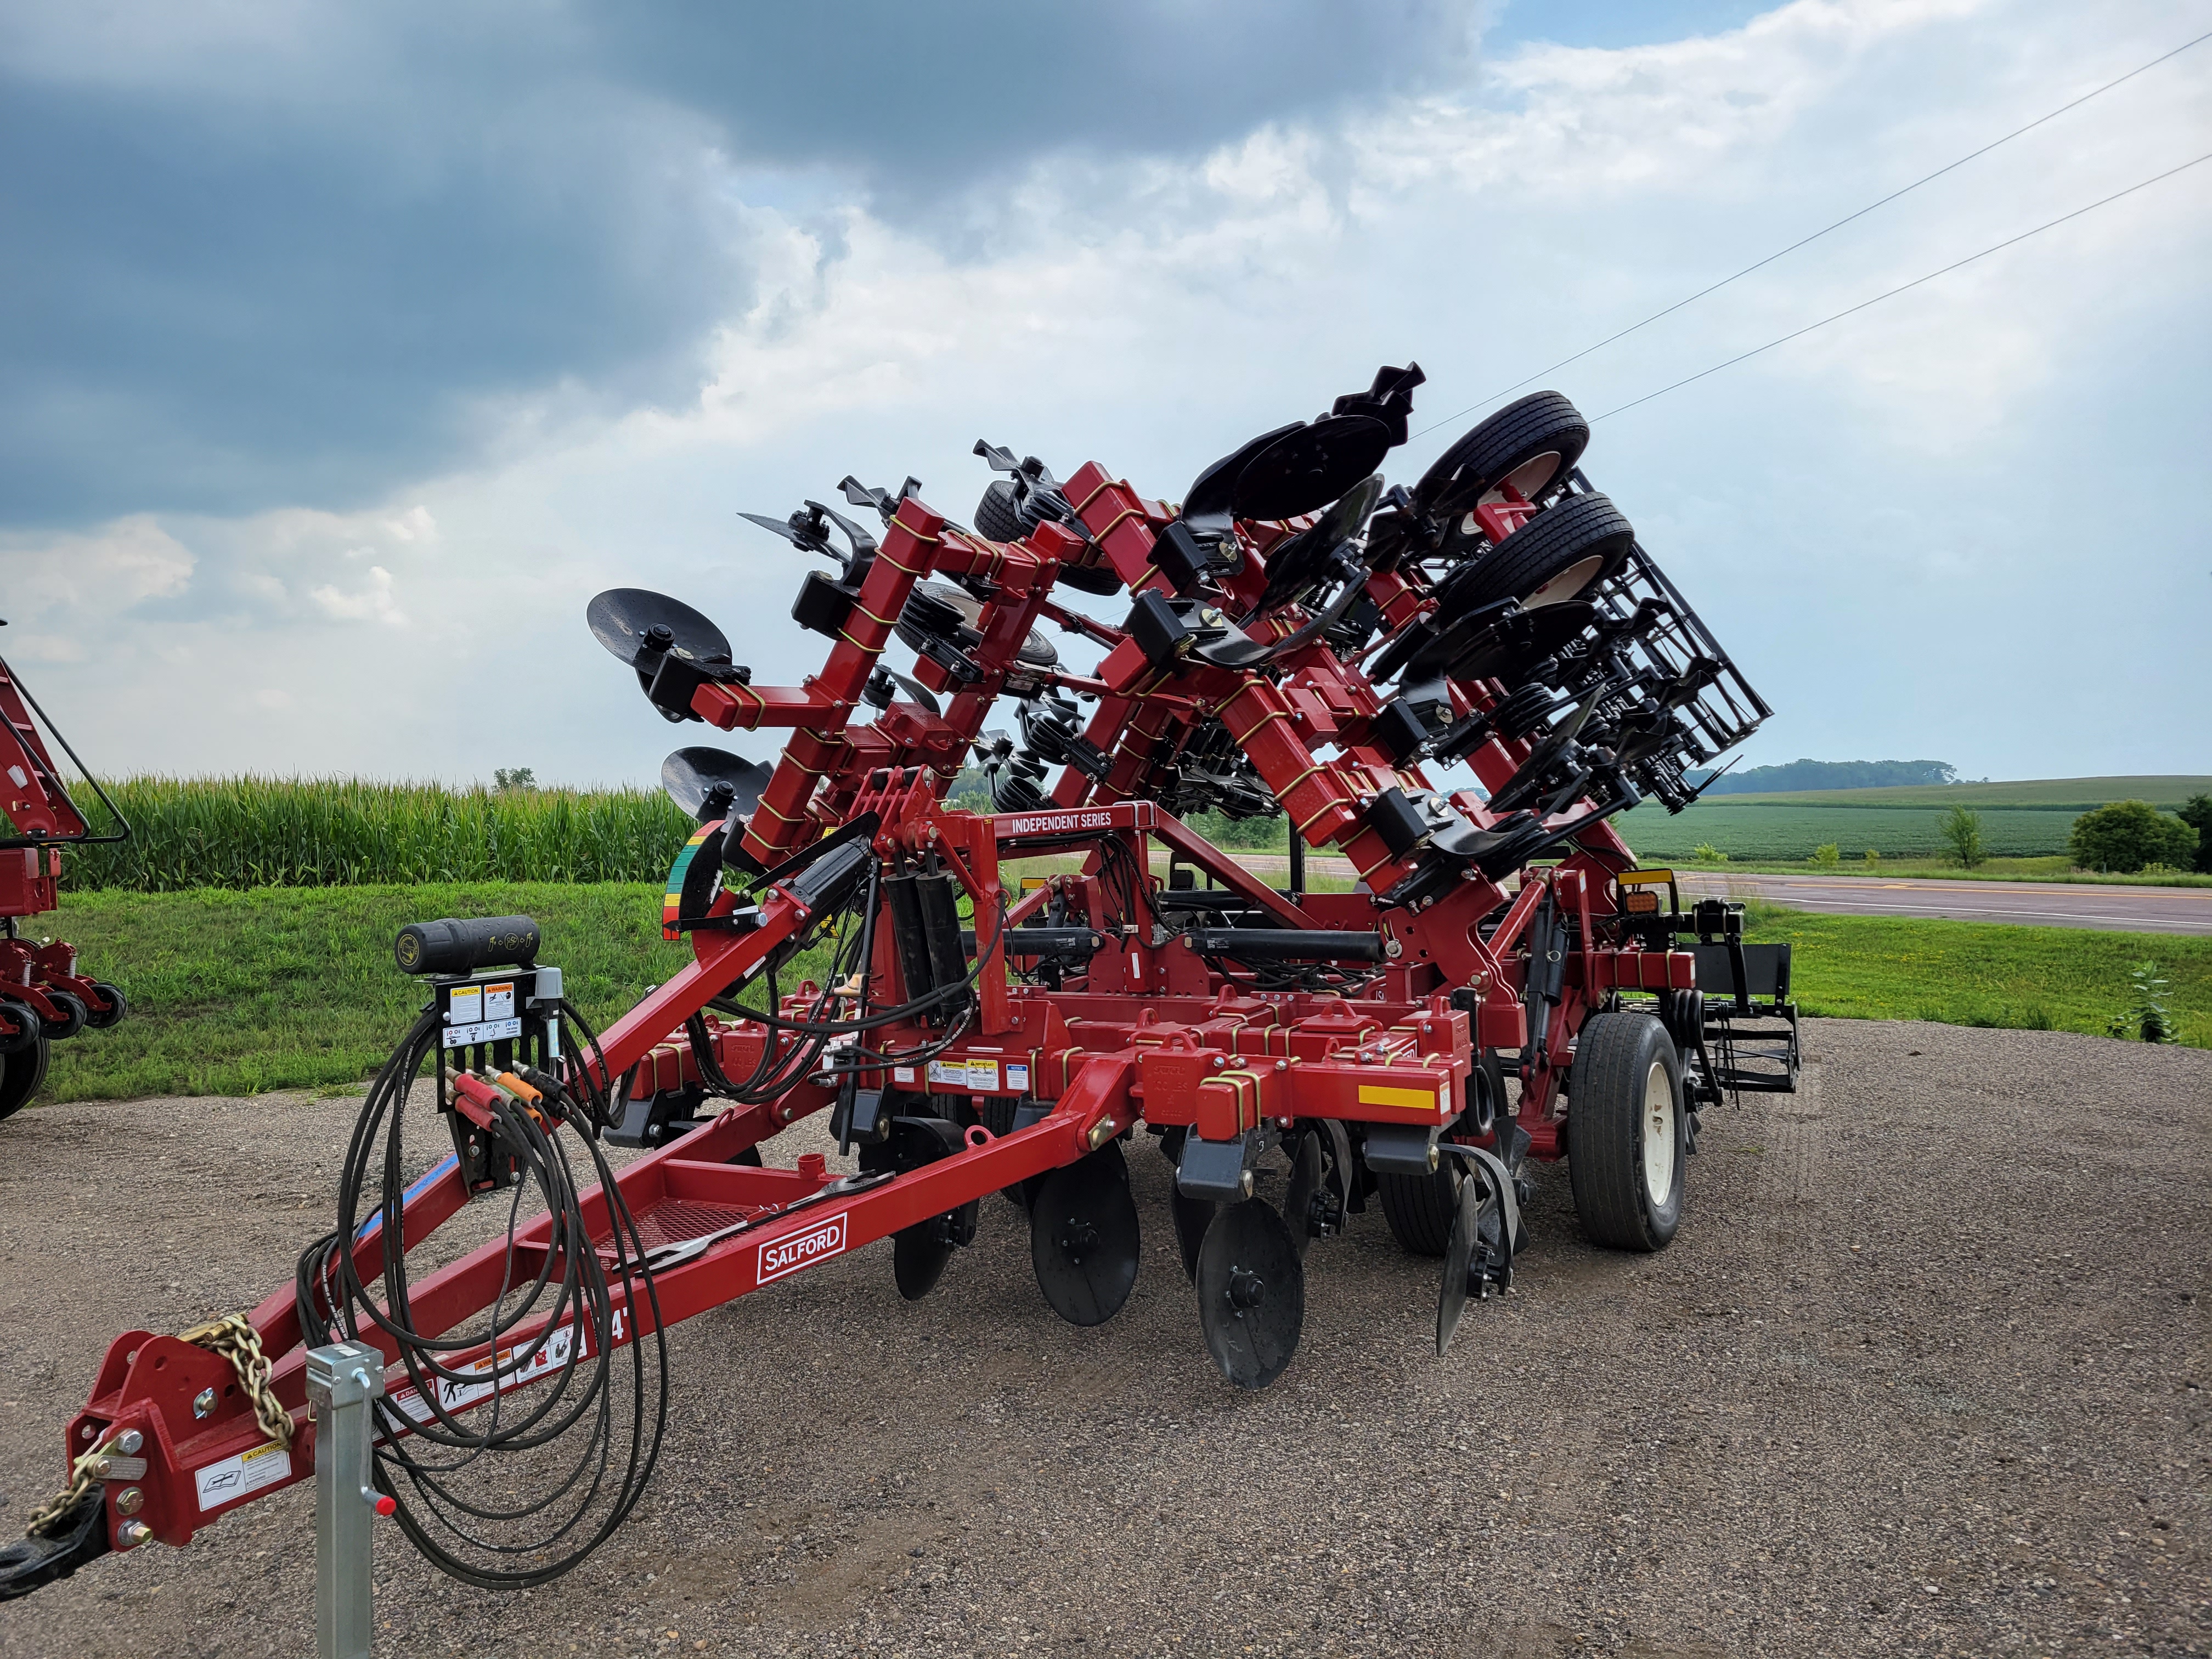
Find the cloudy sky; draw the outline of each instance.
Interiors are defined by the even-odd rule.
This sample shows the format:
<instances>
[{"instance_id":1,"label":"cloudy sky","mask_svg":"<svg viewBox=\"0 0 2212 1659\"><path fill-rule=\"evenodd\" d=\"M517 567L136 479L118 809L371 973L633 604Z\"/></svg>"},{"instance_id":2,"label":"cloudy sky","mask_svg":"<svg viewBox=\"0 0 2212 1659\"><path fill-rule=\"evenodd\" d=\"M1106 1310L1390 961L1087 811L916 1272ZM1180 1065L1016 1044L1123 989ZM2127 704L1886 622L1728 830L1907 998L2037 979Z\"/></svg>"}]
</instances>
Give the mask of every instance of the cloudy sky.
<instances>
[{"instance_id":1,"label":"cloudy sky","mask_svg":"<svg viewBox=\"0 0 2212 1659\"><path fill-rule=\"evenodd\" d=\"M735 516L916 473L932 504L964 520L989 475L968 451L980 434L1071 471L1091 458L1172 499L1208 459L1410 357L1430 374L1391 476L1411 479L1501 389L2212 27L2212 1L1865 0L1485 5L1478 0L1122 0L1078 9L993 0L786 5L556 0L356 6L333 0L0 0L0 647L99 769L483 778L502 765L567 781L646 781L676 739L583 629L584 603L607 585L658 586L717 617L763 681L796 680L819 656L785 617L805 561ZM1585 463L1778 711L1747 760L1929 757L1996 778L2212 769L2212 537L2207 534L2212 162L1788 345L1601 422ZM1593 416L2212 150L2212 41L1548 380Z\"/></svg>"}]
</instances>

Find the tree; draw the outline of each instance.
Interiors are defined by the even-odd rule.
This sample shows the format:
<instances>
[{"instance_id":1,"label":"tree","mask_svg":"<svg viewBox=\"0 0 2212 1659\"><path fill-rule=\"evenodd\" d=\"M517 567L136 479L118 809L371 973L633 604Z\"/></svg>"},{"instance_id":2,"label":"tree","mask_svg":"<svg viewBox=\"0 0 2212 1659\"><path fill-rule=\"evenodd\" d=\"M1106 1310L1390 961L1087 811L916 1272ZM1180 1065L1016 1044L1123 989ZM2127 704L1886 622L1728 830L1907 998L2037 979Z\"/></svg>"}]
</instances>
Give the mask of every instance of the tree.
<instances>
[{"instance_id":1,"label":"tree","mask_svg":"<svg viewBox=\"0 0 2212 1659\"><path fill-rule=\"evenodd\" d=\"M2198 837L2192 866L2197 872L2212 873L2212 794L2199 793L2191 798L2179 811L2179 817L2197 830Z\"/></svg>"},{"instance_id":2,"label":"tree","mask_svg":"<svg viewBox=\"0 0 2212 1659\"><path fill-rule=\"evenodd\" d=\"M2152 864L2186 869L2194 862L2198 848L2197 830L2182 819L2160 813L2150 804L2138 800L2125 800L2099 807L2077 817L2069 836L2069 851L2076 865L2087 869L2125 873L2137 872Z\"/></svg>"},{"instance_id":3,"label":"tree","mask_svg":"<svg viewBox=\"0 0 2212 1659\"><path fill-rule=\"evenodd\" d=\"M1968 870L1977 867L1986 860L1987 852L1979 811L1962 805L1954 805L1946 809L1938 822L1938 834L1958 863Z\"/></svg>"},{"instance_id":4,"label":"tree","mask_svg":"<svg viewBox=\"0 0 2212 1659\"><path fill-rule=\"evenodd\" d=\"M537 786L533 769L526 766L514 769L495 769L495 789L501 793L535 789Z\"/></svg>"}]
</instances>

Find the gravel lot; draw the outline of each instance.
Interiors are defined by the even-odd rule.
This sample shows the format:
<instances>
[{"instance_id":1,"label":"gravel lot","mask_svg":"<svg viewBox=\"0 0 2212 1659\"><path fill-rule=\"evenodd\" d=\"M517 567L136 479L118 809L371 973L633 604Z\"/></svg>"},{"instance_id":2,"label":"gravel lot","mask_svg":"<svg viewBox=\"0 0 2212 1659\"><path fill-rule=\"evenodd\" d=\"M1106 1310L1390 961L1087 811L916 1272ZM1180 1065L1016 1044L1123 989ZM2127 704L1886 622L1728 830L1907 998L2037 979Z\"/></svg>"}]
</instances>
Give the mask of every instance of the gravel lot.
<instances>
[{"instance_id":1,"label":"gravel lot","mask_svg":"<svg viewBox=\"0 0 2212 1659\"><path fill-rule=\"evenodd\" d=\"M1263 1395L1231 1391L1207 1362L1164 1215L1167 1164L1141 1147L1131 1160L1149 1231L1131 1305L1096 1331L1062 1325L1036 1295L1015 1210L990 1201L981 1235L927 1303L901 1303L880 1245L677 1328L677 1405L655 1488L616 1541L568 1579L522 1597L493 1597L436 1578L392 1531L380 1549L383 1656L740 1653L1419 1653L1489 1659L1580 1655L2189 1653L2212 1652L2206 1301L2212 1250L2212 1054L2065 1035L1812 1021L1807 1088L1711 1116L1675 1247L1651 1259L1600 1254L1579 1238L1563 1170L1540 1171L1518 1288L1470 1311L1449 1359L1432 1355L1434 1267L1401 1254L1374 1212L1310 1257L1307 1334L1293 1369ZM354 1103L275 1097L34 1108L0 1131L0 1522L13 1529L57 1481L59 1435L112 1332L251 1305L321 1225ZM0 1653L15 1656L312 1653L312 1483L237 1513L188 1547L115 1557L0 1612Z\"/></svg>"}]
</instances>

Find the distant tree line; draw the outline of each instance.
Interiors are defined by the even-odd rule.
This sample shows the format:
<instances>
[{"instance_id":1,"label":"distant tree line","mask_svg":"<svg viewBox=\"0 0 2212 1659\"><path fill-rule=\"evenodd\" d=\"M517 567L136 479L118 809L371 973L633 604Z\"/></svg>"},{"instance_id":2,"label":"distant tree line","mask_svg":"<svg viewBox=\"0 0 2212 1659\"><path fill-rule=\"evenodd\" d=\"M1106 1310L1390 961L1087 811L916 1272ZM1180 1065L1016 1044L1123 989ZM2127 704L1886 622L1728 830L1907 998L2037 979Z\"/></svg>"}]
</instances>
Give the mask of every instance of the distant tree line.
<instances>
[{"instance_id":1,"label":"distant tree line","mask_svg":"<svg viewBox=\"0 0 2212 1659\"><path fill-rule=\"evenodd\" d=\"M1793 762L1730 771L1713 783L1705 793L1710 796L1737 793L1832 790L1926 785L1945 785L1963 781L1955 766L1934 760L1824 761L1802 758ZM1711 769L1689 770L1686 775L1694 785L1711 775Z\"/></svg>"}]
</instances>

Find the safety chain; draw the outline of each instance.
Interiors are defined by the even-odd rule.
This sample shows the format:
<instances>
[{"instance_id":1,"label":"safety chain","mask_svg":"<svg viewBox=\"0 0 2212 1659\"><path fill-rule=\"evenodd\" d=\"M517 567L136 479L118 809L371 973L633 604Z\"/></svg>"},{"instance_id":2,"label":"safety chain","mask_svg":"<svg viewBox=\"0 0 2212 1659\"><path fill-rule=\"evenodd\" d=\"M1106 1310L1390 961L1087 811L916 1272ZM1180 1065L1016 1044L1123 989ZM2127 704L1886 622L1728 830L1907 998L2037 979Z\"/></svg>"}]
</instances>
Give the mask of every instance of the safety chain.
<instances>
[{"instance_id":1,"label":"safety chain","mask_svg":"<svg viewBox=\"0 0 2212 1659\"><path fill-rule=\"evenodd\" d=\"M260 1428L271 1440L289 1448L295 1429L290 1413L276 1400L270 1386L273 1367L263 1353L259 1334L244 1316L234 1314L209 1321L182 1334L179 1339L228 1358L249 1397Z\"/></svg>"},{"instance_id":2,"label":"safety chain","mask_svg":"<svg viewBox=\"0 0 2212 1659\"><path fill-rule=\"evenodd\" d=\"M94 1470L97 1461L112 1448L102 1443L81 1455L74 1463L69 1484L64 1490L32 1514L26 1527L26 1536L44 1536L75 1509L94 1485Z\"/></svg>"},{"instance_id":3,"label":"safety chain","mask_svg":"<svg viewBox=\"0 0 2212 1659\"><path fill-rule=\"evenodd\" d=\"M289 1448L295 1427L289 1413L276 1401L270 1386L273 1369L262 1350L259 1334L244 1316L234 1314L207 1322L182 1334L179 1339L221 1355L230 1362L252 1404L258 1425L270 1438ZM27 1536L44 1536L81 1503L94 1485L97 1462L113 1448L112 1443L96 1445L76 1458L66 1488L32 1514L25 1530Z\"/></svg>"}]
</instances>

